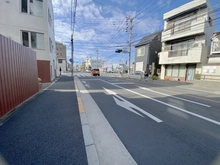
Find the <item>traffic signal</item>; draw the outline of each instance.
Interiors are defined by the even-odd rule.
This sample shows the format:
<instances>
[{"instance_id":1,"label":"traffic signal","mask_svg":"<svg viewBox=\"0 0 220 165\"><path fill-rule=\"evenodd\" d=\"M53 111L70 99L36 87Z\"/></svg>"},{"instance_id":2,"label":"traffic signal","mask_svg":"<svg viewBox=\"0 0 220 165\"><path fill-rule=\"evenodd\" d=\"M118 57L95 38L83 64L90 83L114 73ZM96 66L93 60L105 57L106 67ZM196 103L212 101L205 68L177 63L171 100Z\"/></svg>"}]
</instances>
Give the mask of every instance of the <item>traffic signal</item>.
<instances>
[{"instance_id":1,"label":"traffic signal","mask_svg":"<svg viewBox=\"0 0 220 165\"><path fill-rule=\"evenodd\" d=\"M122 51L122 49L118 49L114 52L119 53L123 52Z\"/></svg>"}]
</instances>

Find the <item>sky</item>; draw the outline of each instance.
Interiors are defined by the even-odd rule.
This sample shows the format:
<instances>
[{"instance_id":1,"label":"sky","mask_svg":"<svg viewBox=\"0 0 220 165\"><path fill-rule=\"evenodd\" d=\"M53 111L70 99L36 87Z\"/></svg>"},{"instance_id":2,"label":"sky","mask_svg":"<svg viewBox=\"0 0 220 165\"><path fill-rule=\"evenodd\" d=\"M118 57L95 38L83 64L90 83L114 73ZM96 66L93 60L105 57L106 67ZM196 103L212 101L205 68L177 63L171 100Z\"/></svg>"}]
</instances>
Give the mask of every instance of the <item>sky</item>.
<instances>
[{"instance_id":1,"label":"sky","mask_svg":"<svg viewBox=\"0 0 220 165\"><path fill-rule=\"evenodd\" d=\"M54 13L55 41L62 42L67 48L67 60L71 59L71 51L70 38L73 31L74 45L74 64L80 64L88 59L96 59L98 54L98 58L104 60L106 65L121 63L122 59L122 53L115 53L115 49L128 49L129 31L129 24L128 17L134 18L132 24L132 40L131 63L134 61L135 53L135 45L139 40L145 36L158 31L163 30L164 23L163 18L163 14L187 3L193 0L77 0L74 33L73 28L71 21L71 3L72 0L52 0L53 3ZM220 0L210 0L213 10L217 9L215 13L216 17L215 31L220 31L220 9ZM128 54L124 54L124 63L126 63L128 58Z\"/></svg>"}]
</instances>

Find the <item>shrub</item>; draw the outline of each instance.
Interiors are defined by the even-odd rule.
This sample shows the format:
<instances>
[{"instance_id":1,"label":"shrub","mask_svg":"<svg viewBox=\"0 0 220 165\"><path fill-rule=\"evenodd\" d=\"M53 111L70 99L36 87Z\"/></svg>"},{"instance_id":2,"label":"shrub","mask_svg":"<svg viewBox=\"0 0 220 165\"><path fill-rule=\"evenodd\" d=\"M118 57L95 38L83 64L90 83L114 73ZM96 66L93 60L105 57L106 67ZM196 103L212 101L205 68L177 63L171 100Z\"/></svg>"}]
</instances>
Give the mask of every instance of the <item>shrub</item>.
<instances>
[{"instance_id":1,"label":"shrub","mask_svg":"<svg viewBox=\"0 0 220 165\"><path fill-rule=\"evenodd\" d=\"M155 75L154 74L151 78L153 79L151 80L157 80L159 78Z\"/></svg>"},{"instance_id":2,"label":"shrub","mask_svg":"<svg viewBox=\"0 0 220 165\"><path fill-rule=\"evenodd\" d=\"M42 81L42 79L40 78L38 78L38 83L41 83Z\"/></svg>"}]
</instances>

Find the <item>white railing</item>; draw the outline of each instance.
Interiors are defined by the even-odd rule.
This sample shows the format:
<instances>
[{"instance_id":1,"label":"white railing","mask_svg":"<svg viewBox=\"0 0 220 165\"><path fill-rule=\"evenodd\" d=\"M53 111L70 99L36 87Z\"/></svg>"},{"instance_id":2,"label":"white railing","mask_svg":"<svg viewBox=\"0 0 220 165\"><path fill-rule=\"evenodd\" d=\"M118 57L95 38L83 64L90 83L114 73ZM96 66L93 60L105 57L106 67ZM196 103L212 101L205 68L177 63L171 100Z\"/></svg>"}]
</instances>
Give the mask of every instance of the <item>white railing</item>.
<instances>
[{"instance_id":1,"label":"white railing","mask_svg":"<svg viewBox=\"0 0 220 165\"><path fill-rule=\"evenodd\" d=\"M186 50L170 50L168 53L168 57L173 57L186 56L188 55L188 49L184 49Z\"/></svg>"}]
</instances>

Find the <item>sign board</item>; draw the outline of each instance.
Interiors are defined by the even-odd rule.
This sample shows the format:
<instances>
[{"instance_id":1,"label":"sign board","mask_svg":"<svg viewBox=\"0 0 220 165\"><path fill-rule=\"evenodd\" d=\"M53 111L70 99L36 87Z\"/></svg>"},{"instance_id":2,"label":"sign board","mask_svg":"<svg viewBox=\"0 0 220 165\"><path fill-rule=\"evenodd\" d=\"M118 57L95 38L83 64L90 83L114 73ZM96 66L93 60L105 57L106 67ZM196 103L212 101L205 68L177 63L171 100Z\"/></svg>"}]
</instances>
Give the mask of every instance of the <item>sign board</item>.
<instances>
[{"instance_id":1,"label":"sign board","mask_svg":"<svg viewBox=\"0 0 220 165\"><path fill-rule=\"evenodd\" d=\"M136 71L143 71L143 62L136 62Z\"/></svg>"},{"instance_id":2,"label":"sign board","mask_svg":"<svg viewBox=\"0 0 220 165\"><path fill-rule=\"evenodd\" d=\"M203 74L208 73L216 73L216 66L203 66Z\"/></svg>"}]
</instances>

